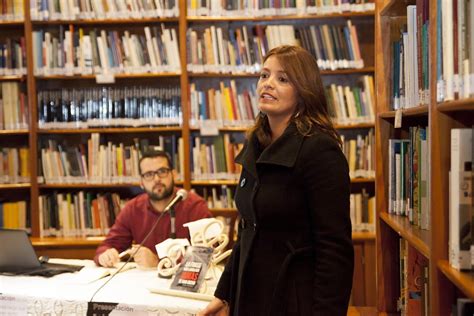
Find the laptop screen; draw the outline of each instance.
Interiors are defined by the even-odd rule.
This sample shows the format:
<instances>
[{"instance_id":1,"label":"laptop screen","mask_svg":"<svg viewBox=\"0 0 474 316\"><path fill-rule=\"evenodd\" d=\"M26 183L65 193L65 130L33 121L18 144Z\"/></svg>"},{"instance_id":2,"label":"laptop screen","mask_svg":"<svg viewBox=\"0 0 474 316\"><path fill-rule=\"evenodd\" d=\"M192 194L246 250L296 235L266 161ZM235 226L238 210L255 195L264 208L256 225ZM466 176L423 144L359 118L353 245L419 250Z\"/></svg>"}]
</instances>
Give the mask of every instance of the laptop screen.
<instances>
[{"instance_id":1,"label":"laptop screen","mask_svg":"<svg viewBox=\"0 0 474 316\"><path fill-rule=\"evenodd\" d=\"M9 272L32 268L36 268L41 266L30 240L29 239L26 231L22 230L0 229L0 272Z\"/></svg>"}]
</instances>

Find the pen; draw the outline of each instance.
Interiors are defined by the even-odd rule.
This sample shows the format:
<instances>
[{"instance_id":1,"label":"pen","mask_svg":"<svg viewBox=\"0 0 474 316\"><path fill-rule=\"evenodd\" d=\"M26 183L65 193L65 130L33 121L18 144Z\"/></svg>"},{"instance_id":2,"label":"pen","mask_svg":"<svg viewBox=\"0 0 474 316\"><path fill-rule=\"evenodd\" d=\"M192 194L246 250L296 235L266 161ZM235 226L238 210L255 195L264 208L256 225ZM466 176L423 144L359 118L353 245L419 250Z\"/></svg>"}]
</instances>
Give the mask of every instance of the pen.
<instances>
[{"instance_id":1,"label":"pen","mask_svg":"<svg viewBox=\"0 0 474 316\"><path fill-rule=\"evenodd\" d=\"M127 249L119 254L119 258L121 259L127 255L131 249L130 247L129 249Z\"/></svg>"}]
</instances>

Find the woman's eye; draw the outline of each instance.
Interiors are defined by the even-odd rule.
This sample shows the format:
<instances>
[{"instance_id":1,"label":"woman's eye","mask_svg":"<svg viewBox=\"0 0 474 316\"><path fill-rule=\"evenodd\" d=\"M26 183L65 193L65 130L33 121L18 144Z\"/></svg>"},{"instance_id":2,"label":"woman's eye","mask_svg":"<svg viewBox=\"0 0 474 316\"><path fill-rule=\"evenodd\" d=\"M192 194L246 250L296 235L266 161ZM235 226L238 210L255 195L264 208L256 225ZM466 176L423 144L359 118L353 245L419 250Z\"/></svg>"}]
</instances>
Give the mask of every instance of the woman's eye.
<instances>
[{"instance_id":1,"label":"woman's eye","mask_svg":"<svg viewBox=\"0 0 474 316\"><path fill-rule=\"evenodd\" d=\"M260 78L267 78L268 76L269 75L265 73L261 73L260 76Z\"/></svg>"},{"instance_id":2,"label":"woman's eye","mask_svg":"<svg viewBox=\"0 0 474 316\"><path fill-rule=\"evenodd\" d=\"M284 77L280 77L279 80L279 81L284 83L288 82L288 79Z\"/></svg>"}]
</instances>

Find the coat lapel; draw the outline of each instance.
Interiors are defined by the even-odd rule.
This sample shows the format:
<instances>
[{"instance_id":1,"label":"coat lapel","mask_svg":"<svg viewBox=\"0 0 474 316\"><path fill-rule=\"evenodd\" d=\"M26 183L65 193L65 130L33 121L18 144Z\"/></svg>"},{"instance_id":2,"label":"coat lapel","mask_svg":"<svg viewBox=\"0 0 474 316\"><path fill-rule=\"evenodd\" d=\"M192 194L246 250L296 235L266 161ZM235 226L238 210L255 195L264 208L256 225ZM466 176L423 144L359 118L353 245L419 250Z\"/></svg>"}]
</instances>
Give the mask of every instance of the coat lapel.
<instances>
[{"instance_id":1,"label":"coat lapel","mask_svg":"<svg viewBox=\"0 0 474 316\"><path fill-rule=\"evenodd\" d=\"M240 164L251 174L256 178L258 178L258 176L256 164L269 164L280 165L286 167L292 167L295 163L301 146L305 137L298 133L295 123L291 123L286 129L284 133L276 141L266 148L264 150L258 158L258 142L255 136L253 134L240 153L235 157L235 162Z\"/></svg>"},{"instance_id":2,"label":"coat lapel","mask_svg":"<svg viewBox=\"0 0 474 316\"><path fill-rule=\"evenodd\" d=\"M255 136L253 134L245 144L243 148L240 152L235 158L235 162L242 165L253 177L257 178L258 176L256 166L256 161L258 153L258 142Z\"/></svg>"},{"instance_id":3,"label":"coat lapel","mask_svg":"<svg viewBox=\"0 0 474 316\"><path fill-rule=\"evenodd\" d=\"M304 137L298 132L295 124L291 123L286 129L282 135L273 143L264 150L258 159L256 163L280 165L286 167L293 167L295 163L301 146L303 142Z\"/></svg>"}]
</instances>

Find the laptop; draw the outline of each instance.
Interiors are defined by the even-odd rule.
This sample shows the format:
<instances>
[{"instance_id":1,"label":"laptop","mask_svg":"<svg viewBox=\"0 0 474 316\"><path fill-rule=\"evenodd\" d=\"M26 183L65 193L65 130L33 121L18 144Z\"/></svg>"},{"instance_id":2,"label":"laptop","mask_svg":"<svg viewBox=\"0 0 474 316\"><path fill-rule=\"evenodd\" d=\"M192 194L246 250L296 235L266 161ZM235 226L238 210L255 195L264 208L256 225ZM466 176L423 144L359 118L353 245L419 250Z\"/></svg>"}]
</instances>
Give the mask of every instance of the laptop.
<instances>
[{"instance_id":1,"label":"laptop","mask_svg":"<svg viewBox=\"0 0 474 316\"><path fill-rule=\"evenodd\" d=\"M0 229L0 274L7 275L37 275L49 277L62 273L79 271L83 266L77 265L73 265L46 263L42 263L37 257L35 251L25 230L4 229Z\"/></svg>"}]
</instances>

